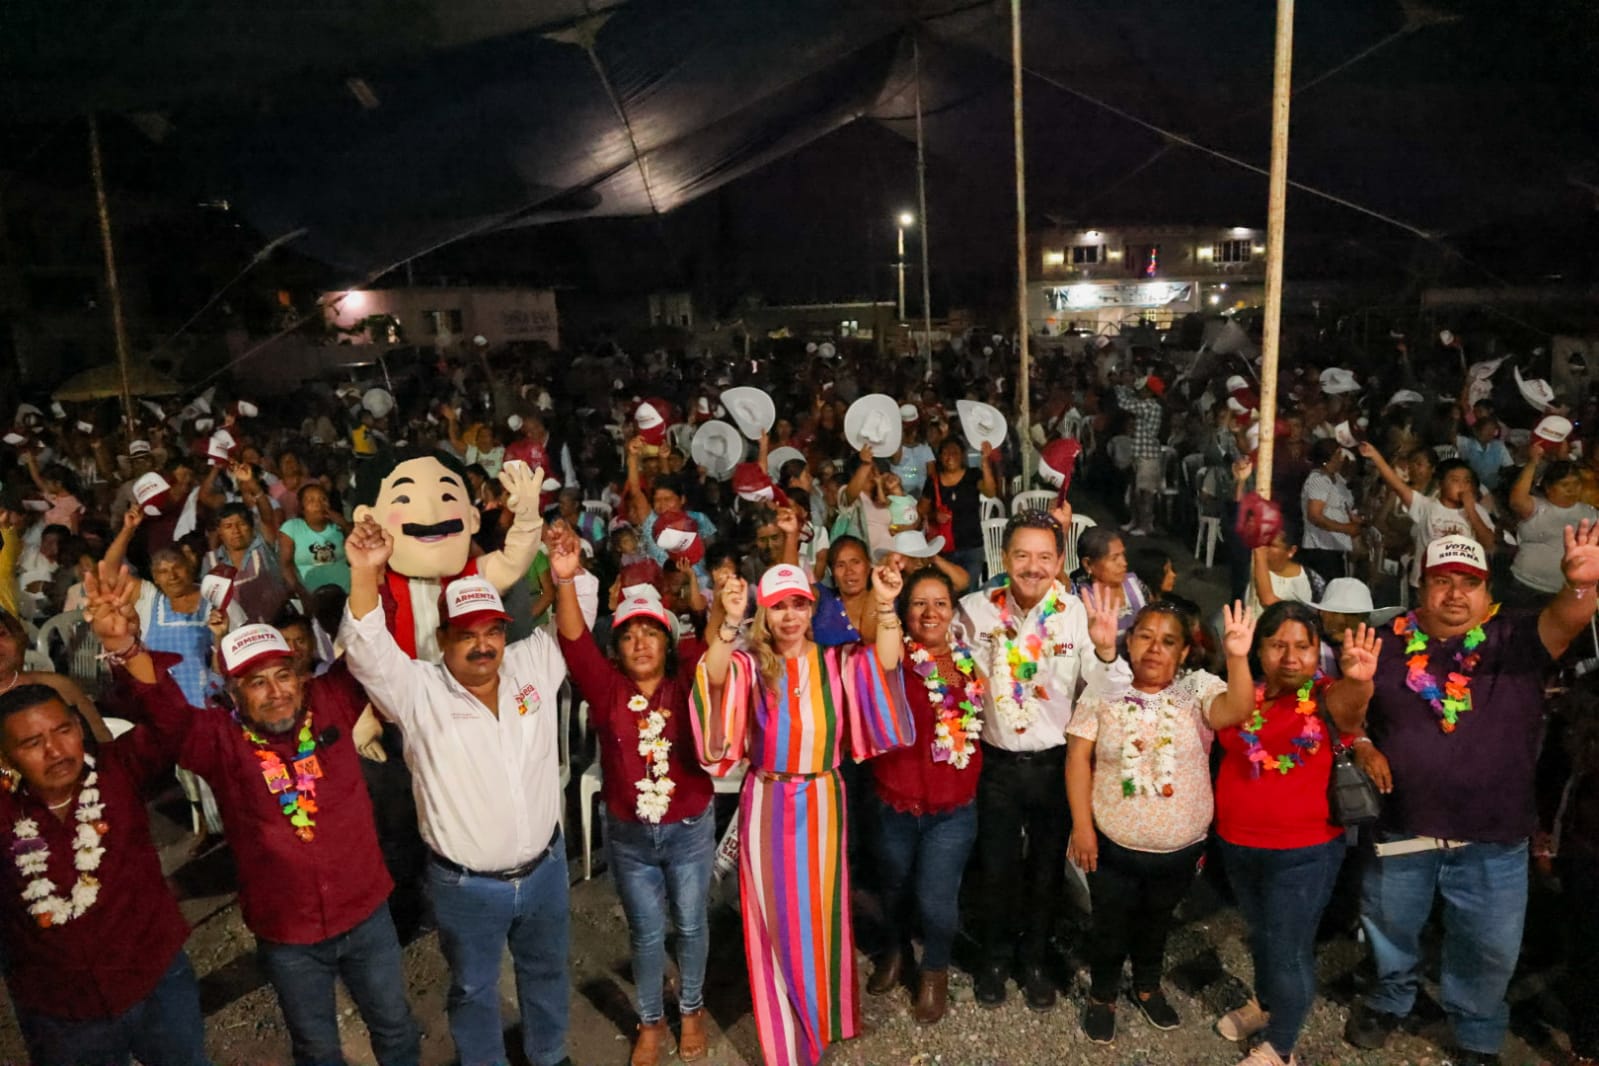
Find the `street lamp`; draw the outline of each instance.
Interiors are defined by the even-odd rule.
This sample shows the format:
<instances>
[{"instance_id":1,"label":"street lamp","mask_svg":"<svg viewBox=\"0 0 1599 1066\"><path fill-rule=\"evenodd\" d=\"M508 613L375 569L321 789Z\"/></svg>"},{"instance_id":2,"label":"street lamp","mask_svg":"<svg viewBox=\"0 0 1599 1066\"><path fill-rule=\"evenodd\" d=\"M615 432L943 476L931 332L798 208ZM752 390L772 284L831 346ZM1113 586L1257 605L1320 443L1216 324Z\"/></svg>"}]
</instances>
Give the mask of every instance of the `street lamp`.
<instances>
[{"instance_id":1,"label":"street lamp","mask_svg":"<svg viewBox=\"0 0 1599 1066\"><path fill-rule=\"evenodd\" d=\"M915 216L909 211L901 211L897 217L897 251L898 259L896 265L898 299L897 303L899 320L904 323L906 316L905 272L905 230L915 224Z\"/></svg>"}]
</instances>

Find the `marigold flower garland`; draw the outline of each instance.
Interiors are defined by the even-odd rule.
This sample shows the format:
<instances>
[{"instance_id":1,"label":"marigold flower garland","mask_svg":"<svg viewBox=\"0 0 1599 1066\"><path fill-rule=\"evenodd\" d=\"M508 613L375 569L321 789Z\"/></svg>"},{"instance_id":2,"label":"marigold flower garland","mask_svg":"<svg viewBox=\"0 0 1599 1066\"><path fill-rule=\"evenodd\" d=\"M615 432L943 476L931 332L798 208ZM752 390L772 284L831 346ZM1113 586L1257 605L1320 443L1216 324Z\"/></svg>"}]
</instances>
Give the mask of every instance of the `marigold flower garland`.
<instances>
[{"instance_id":1,"label":"marigold flower garland","mask_svg":"<svg viewBox=\"0 0 1599 1066\"><path fill-rule=\"evenodd\" d=\"M1499 612L1500 604L1493 604L1484 619L1465 634L1461 647L1453 656L1460 670L1450 672L1442 686L1430 671L1428 650L1430 639L1420 628L1414 611L1394 620L1394 633L1406 639L1407 671L1407 687L1428 701L1438 718L1441 731L1448 735L1455 730L1460 714L1472 710L1472 699L1469 686L1472 673L1480 662L1480 654L1476 649L1486 640L1485 623Z\"/></svg>"},{"instance_id":2,"label":"marigold flower garland","mask_svg":"<svg viewBox=\"0 0 1599 1066\"><path fill-rule=\"evenodd\" d=\"M1253 776L1258 778L1263 770L1271 769L1285 775L1303 763L1306 758L1316 754L1325 735L1311 694L1316 681L1321 676L1319 670L1297 690L1295 711L1302 718L1300 734L1293 739L1291 752L1274 756L1267 752L1259 736L1265 724L1266 695L1264 683L1257 683L1254 710L1250 719L1240 730L1240 736L1245 742Z\"/></svg>"},{"instance_id":3,"label":"marigold flower garland","mask_svg":"<svg viewBox=\"0 0 1599 1066\"><path fill-rule=\"evenodd\" d=\"M1120 776L1123 798L1134 798L1140 794L1169 798L1175 794L1176 760L1176 734L1179 709L1167 690L1151 694L1130 691L1121 698L1123 709L1121 721L1123 739L1120 757ZM1145 738L1153 732L1153 773L1151 773L1151 741Z\"/></svg>"},{"instance_id":4,"label":"marigold flower garland","mask_svg":"<svg viewBox=\"0 0 1599 1066\"><path fill-rule=\"evenodd\" d=\"M1071 651L1072 644L1064 639L1063 587L1056 581L1040 605L1035 631L1022 636L1017 628L1008 603L1008 583L992 591L990 598L999 615L1000 626L991 633L995 648L989 673L996 713L1002 725L1016 734L1024 734L1042 713L1041 702L1048 694L1044 686L1032 684L1043 658Z\"/></svg>"},{"instance_id":5,"label":"marigold flower garland","mask_svg":"<svg viewBox=\"0 0 1599 1066\"><path fill-rule=\"evenodd\" d=\"M40 835L38 822L25 816L14 823L13 860L19 872L28 882L22 892L22 898L40 928L47 929L80 917L97 902L101 882L92 874L100 865L105 849L102 842L110 827L103 819L104 810L93 756L85 755L84 762L89 771L78 794L75 814L74 865L78 877L67 897L54 895L56 885L46 876L50 854L48 843Z\"/></svg>"},{"instance_id":6,"label":"marigold flower garland","mask_svg":"<svg viewBox=\"0 0 1599 1066\"><path fill-rule=\"evenodd\" d=\"M671 742L663 736L665 725L672 712L663 708L649 709L649 700L641 694L636 694L629 699L627 706L637 717L638 739L638 754L646 760L647 774L634 784L638 794L635 810L640 820L652 824L658 824L667 812L676 785L668 775Z\"/></svg>"},{"instance_id":7,"label":"marigold flower garland","mask_svg":"<svg viewBox=\"0 0 1599 1066\"><path fill-rule=\"evenodd\" d=\"M932 758L935 763L947 762L957 770L966 768L982 731L980 708L983 688L970 647L956 638L951 645L950 654L957 671L962 676L962 693L958 696L954 689L939 673L936 657L925 647L914 641L907 640L914 672L921 677L937 717L932 745Z\"/></svg>"}]
</instances>

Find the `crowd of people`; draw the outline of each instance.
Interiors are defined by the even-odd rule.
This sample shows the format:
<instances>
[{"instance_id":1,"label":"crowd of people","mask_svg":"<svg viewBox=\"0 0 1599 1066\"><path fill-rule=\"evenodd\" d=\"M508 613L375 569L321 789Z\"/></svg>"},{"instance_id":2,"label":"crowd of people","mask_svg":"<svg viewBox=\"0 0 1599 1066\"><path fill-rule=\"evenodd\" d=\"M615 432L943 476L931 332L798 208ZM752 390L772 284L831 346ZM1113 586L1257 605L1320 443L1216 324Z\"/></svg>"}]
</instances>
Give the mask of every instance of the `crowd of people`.
<instances>
[{"instance_id":1,"label":"crowd of people","mask_svg":"<svg viewBox=\"0 0 1599 1066\"><path fill-rule=\"evenodd\" d=\"M342 1063L334 983L345 982L383 1064L417 1063L421 1041L401 972L401 942L432 924L449 971L448 1028L461 1063L505 1061L497 980L507 948L516 974L523 1055L537 1066L567 1062L569 877L558 704L582 704L595 739L607 864L628 923L638 1019L632 1066L708 1054L705 983L718 838L714 780L738 779L735 868L752 1010L765 1062L808 1066L861 1031L861 996L909 992L909 1012L924 1026L945 1018L957 933L972 936L975 1002L1052 1011L1065 991L1053 962L1071 864L1089 885L1080 1023L1089 1040L1112 1044L1128 1010L1162 1031L1185 1024L1162 990L1168 934L1207 854L1217 859L1248 931L1254 993L1212 1023L1250 1066L1291 1064L1317 989L1316 930L1337 892L1354 894L1376 976L1344 1030L1356 1048L1382 1048L1416 1003L1428 916L1443 901L1442 999L1459 1063L1499 1061L1532 872L1560 878L1570 901L1599 885L1591 658L1599 560L1599 446L1583 448L1584 418L1515 373L1528 407L1519 429L1496 361L1472 363L1451 335L1443 359L1392 358L1291 363L1280 381L1269 509L1254 490L1262 404L1249 359L1145 350L1102 338L1034 363L1032 425L1012 423L1016 353L1000 335L897 361L830 341L747 361L602 347L572 359L482 347L374 386L312 385L272 402L208 391L122 418L113 405L23 404L0 449L0 835L0 960L34 1063L209 1062L186 926L161 872L144 803L176 770L201 848L223 839L236 858L240 906L287 1024L295 1063ZM1570 1062L1598 1061L1598 922L1576 905L1569 916ZM1166 536L1211 521L1220 531L1227 595L1182 588ZM1345 818L1334 798L1341 765L1356 767L1383 797L1374 823ZM851 875L879 896L884 921L859 979ZM1093 525L1076 516L1067 494L1123 518ZM1021 448L1036 450L1037 482L1021 483ZM1391 588L1403 607L1377 608L1371 590ZM679 974L668 1014L668 942Z\"/></svg>"}]
</instances>

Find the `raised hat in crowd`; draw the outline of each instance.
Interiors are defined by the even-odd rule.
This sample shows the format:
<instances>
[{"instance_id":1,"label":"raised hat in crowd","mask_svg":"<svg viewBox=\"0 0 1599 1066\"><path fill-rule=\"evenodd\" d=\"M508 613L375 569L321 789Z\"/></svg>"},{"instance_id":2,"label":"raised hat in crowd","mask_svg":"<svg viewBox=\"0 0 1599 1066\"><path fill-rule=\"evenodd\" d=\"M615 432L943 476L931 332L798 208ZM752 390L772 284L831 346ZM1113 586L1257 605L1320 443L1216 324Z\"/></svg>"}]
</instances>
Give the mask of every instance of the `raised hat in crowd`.
<instances>
[{"instance_id":1,"label":"raised hat in crowd","mask_svg":"<svg viewBox=\"0 0 1599 1066\"><path fill-rule=\"evenodd\" d=\"M965 438L972 447L978 448L985 442L997 450L1004 442L1008 428L1006 418L997 408L982 402L962 399L957 402L957 412Z\"/></svg>"},{"instance_id":2,"label":"raised hat in crowd","mask_svg":"<svg viewBox=\"0 0 1599 1066\"><path fill-rule=\"evenodd\" d=\"M767 470L771 478L775 481L778 477L783 466L793 459L805 460L805 454L798 449L787 445L772 450L768 453Z\"/></svg>"},{"instance_id":3,"label":"raised hat in crowd","mask_svg":"<svg viewBox=\"0 0 1599 1066\"><path fill-rule=\"evenodd\" d=\"M1249 389L1250 385L1247 379L1241 375L1234 374L1228 377L1225 383L1226 392L1232 393Z\"/></svg>"},{"instance_id":4,"label":"raised hat in crowd","mask_svg":"<svg viewBox=\"0 0 1599 1066\"><path fill-rule=\"evenodd\" d=\"M785 502L787 498L776 486L771 476L755 462L744 462L735 467L732 478L734 492L740 498L750 502L775 504Z\"/></svg>"},{"instance_id":5,"label":"raised hat in crowd","mask_svg":"<svg viewBox=\"0 0 1599 1066\"><path fill-rule=\"evenodd\" d=\"M721 393L720 401L743 435L751 440L757 440L775 424L776 414L774 402L768 393L761 389L749 386L741 386L725 390Z\"/></svg>"},{"instance_id":6,"label":"raised hat in crowd","mask_svg":"<svg viewBox=\"0 0 1599 1066\"><path fill-rule=\"evenodd\" d=\"M674 561L685 558L692 564L698 564L704 557L704 543L696 523L688 514L682 511L672 511L657 517L654 528L654 538L658 547Z\"/></svg>"},{"instance_id":7,"label":"raised hat in crowd","mask_svg":"<svg viewBox=\"0 0 1599 1066\"><path fill-rule=\"evenodd\" d=\"M807 576L799 567L788 564L779 564L768 569L761 578L757 590L757 603L763 607L770 607L793 595L798 595L811 600L815 600L815 593Z\"/></svg>"},{"instance_id":8,"label":"raised hat in crowd","mask_svg":"<svg viewBox=\"0 0 1599 1066\"><path fill-rule=\"evenodd\" d=\"M911 404L902 404L899 409L901 421L905 425L919 421L920 416L918 408Z\"/></svg>"},{"instance_id":9,"label":"raised hat in crowd","mask_svg":"<svg viewBox=\"0 0 1599 1066\"><path fill-rule=\"evenodd\" d=\"M1555 394L1549 383L1543 379L1527 379L1523 378L1518 367L1513 367L1513 373L1519 391L1528 404L1540 413L1547 413L1554 406Z\"/></svg>"},{"instance_id":10,"label":"raised hat in crowd","mask_svg":"<svg viewBox=\"0 0 1599 1066\"><path fill-rule=\"evenodd\" d=\"M1400 389L1395 392L1388 402L1387 406L1405 406L1422 403L1425 399L1420 392L1408 389Z\"/></svg>"},{"instance_id":11,"label":"raised hat in crowd","mask_svg":"<svg viewBox=\"0 0 1599 1066\"><path fill-rule=\"evenodd\" d=\"M858 398L846 411L844 423L844 435L851 448L858 452L870 445L876 457L889 458L900 449L902 437L902 425L897 401L885 394L874 393Z\"/></svg>"},{"instance_id":12,"label":"raised hat in crowd","mask_svg":"<svg viewBox=\"0 0 1599 1066\"><path fill-rule=\"evenodd\" d=\"M485 620L513 621L506 611L499 593L489 581L481 576L474 575L455 580L445 587L441 595L440 619L451 626L468 627Z\"/></svg>"},{"instance_id":13,"label":"raised hat in crowd","mask_svg":"<svg viewBox=\"0 0 1599 1066\"><path fill-rule=\"evenodd\" d=\"M929 559L938 555L945 546L946 540L941 536L936 536L929 541L922 530L906 530L894 534L888 547L876 549L873 554L874 561L880 562L890 554L896 553L908 558Z\"/></svg>"},{"instance_id":14,"label":"raised hat in crowd","mask_svg":"<svg viewBox=\"0 0 1599 1066\"><path fill-rule=\"evenodd\" d=\"M1570 436L1574 429L1574 425L1568 418L1558 415L1546 415L1536 425L1533 431L1533 435L1542 442L1551 445L1559 445L1565 443Z\"/></svg>"},{"instance_id":15,"label":"raised hat in crowd","mask_svg":"<svg viewBox=\"0 0 1599 1066\"><path fill-rule=\"evenodd\" d=\"M1039 453L1039 475L1047 482L1063 492L1068 488L1081 450L1081 442L1071 438L1057 438L1049 442Z\"/></svg>"},{"instance_id":16,"label":"raised hat in crowd","mask_svg":"<svg viewBox=\"0 0 1599 1066\"><path fill-rule=\"evenodd\" d=\"M395 398L385 389L374 387L366 391L361 398L361 407L378 419L384 418L395 408Z\"/></svg>"},{"instance_id":17,"label":"raised hat in crowd","mask_svg":"<svg viewBox=\"0 0 1599 1066\"><path fill-rule=\"evenodd\" d=\"M1360 385L1352 371L1341 367L1329 367L1321 372L1320 377L1321 388L1324 393L1331 395L1338 395L1359 391Z\"/></svg>"},{"instance_id":18,"label":"raised hat in crowd","mask_svg":"<svg viewBox=\"0 0 1599 1066\"><path fill-rule=\"evenodd\" d=\"M641 402L635 410L633 418L641 436L648 445L659 446L665 441L668 425L666 413L669 409L664 402L652 398Z\"/></svg>"},{"instance_id":19,"label":"raised hat in crowd","mask_svg":"<svg viewBox=\"0 0 1599 1066\"><path fill-rule=\"evenodd\" d=\"M171 486L161 474L154 472L143 474L133 482L131 489L135 502L150 516L159 516L171 503Z\"/></svg>"},{"instance_id":20,"label":"raised hat in crowd","mask_svg":"<svg viewBox=\"0 0 1599 1066\"><path fill-rule=\"evenodd\" d=\"M1377 625L1390 620L1405 609L1401 607L1387 607L1379 609L1374 606L1368 586L1357 578L1335 578L1326 585L1321 601L1309 604L1314 609L1333 613L1364 616L1369 624Z\"/></svg>"},{"instance_id":21,"label":"raised hat in crowd","mask_svg":"<svg viewBox=\"0 0 1599 1066\"><path fill-rule=\"evenodd\" d=\"M1485 578L1489 576L1488 560L1483 546L1476 539L1460 534L1454 534L1433 540L1428 546L1424 558L1423 573L1442 572L1463 572Z\"/></svg>"},{"instance_id":22,"label":"raised hat in crowd","mask_svg":"<svg viewBox=\"0 0 1599 1066\"><path fill-rule=\"evenodd\" d=\"M738 430L728 423L713 419L704 422L698 427L690 443L690 452L693 462L706 470L709 475L717 480L728 480L743 456L744 441Z\"/></svg>"},{"instance_id":23,"label":"raised hat in crowd","mask_svg":"<svg viewBox=\"0 0 1599 1066\"><path fill-rule=\"evenodd\" d=\"M220 643L220 653L224 674L236 679L269 660L292 658L292 651L281 633L273 626L262 624L249 624L232 631L223 637Z\"/></svg>"}]
</instances>

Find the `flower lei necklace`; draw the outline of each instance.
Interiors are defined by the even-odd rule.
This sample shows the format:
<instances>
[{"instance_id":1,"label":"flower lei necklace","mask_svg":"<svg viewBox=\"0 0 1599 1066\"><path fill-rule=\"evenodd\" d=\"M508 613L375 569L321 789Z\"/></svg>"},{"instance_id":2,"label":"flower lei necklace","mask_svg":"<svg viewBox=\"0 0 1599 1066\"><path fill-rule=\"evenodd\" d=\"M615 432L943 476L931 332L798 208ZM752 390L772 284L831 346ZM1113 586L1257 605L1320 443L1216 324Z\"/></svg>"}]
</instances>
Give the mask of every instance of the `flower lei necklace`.
<instances>
[{"instance_id":1,"label":"flower lei necklace","mask_svg":"<svg viewBox=\"0 0 1599 1066\"><path fill-rule=\"evenodd\" d=\"M1140 794L1169 798L1175 794L1176 760L1176 732L1179 714L1176 702L1169 694L1169 687L1158 693L1127 692L1122 699L1122 747L1120 755L1120 773L1123 798L1134 798ZM1146 737L1153 732L1153 774L1151 774L1151 743Z\"/></svg>"},{"instance_id":2,"label":"flower lei necklace","mask_svg":"<svg viewBox=\"0 0 1599 1066\"><path fill-rule=\"evenodd\" d=\"M1272 769L1285 775L1318 752L1324 733L1311 692L1321 675L1319 671L1311 677L1296 692L1296 713L1302 717L1300 734L1293 739L1291 752L1274 756L1267 752L1260 738L1260 732L1264 728L1266 700L1264 683L1257 683L1253 715L1239 732L1244 741L1253 776L1258 778L1264 769Z\"/></svg>"},{"instance_id":3,"label":"flower lei necklace","mask_svg":"<svg viewBox=\"0 0 1599 1066\"><path fill-rule=\"evenodd\" d=\"M270 792L277 797L282 812L289 820L296 835L305 843L314 839L314 822L311 816L319 812L315 800L317 783L324 774L315 753L316 744L311 713L309 709L297 735L297 749L292 761L292 774L279 755L268 747L266 741L240 720L241 728L245 736L256 748L254 753L260 762L262 775Z\"/></svg>"},{"instance_id":4,"label":"flower lei necklace","mask_svg":"<svg viewBox=\"0 0 1599 1066\"><path fill-rule=\"evenodd\" d=\"M982 722L979 709L983 688L970 647L957 638L951 641L950 654L957 671L963 679L960 694L940 675L936 657L923 645L907 639L914 672L921 677L927 690L930 704L938 715L932 746L932 760L936 763L947 762L958 770L966 768L982 730Z\"/></svg>"},{"instance_id":5,"label":"flower lei necklace","mask_svg":"<svg viewBox=\"0 0 1599 1066\"><path fill-rule=\"evenodd\" d=\"M1469 686L1472 674L1481 659L1476 649L1486 640L1485 623L1499 612L1500 604L1493 604L1484 619L1466 633L1461 646L1453 655L1459 670L1450 672L1442 686L1430 671L1428 649L1430 638L1420 630L1414 610L1394 621L1394 633L1406 639L1407 669L1407 687L1429 702L1438 718L1441 731L1447 735L1456 729L1459 715L1473 709Z\"/></svg>"},{"instance_id":6,"label":"flower lei necklace","mask_svg":"<svg viewBox=\"0 0 1599 1066\"><path fill-rule=\"evenodd\" d=\"M13 827L12 857L18 871L28 882L22 892L22 898L40 929L47 929L81 917L97 900L101 883L92 873L99 868L105 849L102 842L110 827L103 819L104 808L98 786L98 776L93 756L84 755L84 762L89 771L78 794L75 815L74 868L79 876L67 897L55 895L56 885L46 876L50 853L48 843L40 835L38 822L26 816L17 820Z\"/></svg>"},{"instance_id":7,"label":"flower lei necklace","mask_svg":"<svg viewBox=\"0 0 1599 1066\"><path fill-rule=\"evenodd\" d=\"M657 825L667 812L676 783L668 776L671 742L663 736L665 726L672 713L664 708L649 709L649 701L643 694L636 694L628 700L627 706L637 717L638 739L637 753L646 760L647 774L634 784L638 794L635 811L641 821Z\"/></svg>"},{"instance_id":8,"label":"flower lei necklace","mask_svg":"<svg viewBox=\"0 0 1599 1066\"><path fill-rule=\"evenodd\" d=\"M1058 581L1053 585L1040 605L1035 631L1021 636L1012 616L1008 600L1009 582L990 592L990 601L998 611L1000 624L991 635L996 646L989 671L996 713L1005 729L1023 735L1042 713L1041 700L1048 697L1044 686L1031 684L1044 657L1063 654L1074 646L1064 639L1063 591Z\"/></svg>"}]
</instances>

